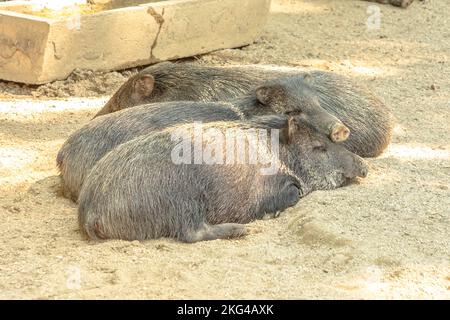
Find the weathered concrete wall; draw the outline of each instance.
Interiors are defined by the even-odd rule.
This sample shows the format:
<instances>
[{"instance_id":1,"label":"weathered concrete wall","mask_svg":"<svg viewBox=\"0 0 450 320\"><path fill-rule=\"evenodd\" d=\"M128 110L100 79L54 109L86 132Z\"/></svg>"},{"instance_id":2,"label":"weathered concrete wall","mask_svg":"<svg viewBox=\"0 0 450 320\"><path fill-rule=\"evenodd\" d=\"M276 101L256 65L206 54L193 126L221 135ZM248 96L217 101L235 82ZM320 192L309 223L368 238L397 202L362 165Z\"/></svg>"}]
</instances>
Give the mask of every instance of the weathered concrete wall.
<instances>
[{"instance_id":1,"label":"weathered concrete wall","mask_svg":"<svg viewBox=\"0 0 450 320\"><path fill-rule=\"evenodd\" d=\"M30 22L27 18L11 16L0 16L0 78L8 80L18 81L32 83L40 77L42 71L44 56L47 49L47 42L50 26L46 21L34 20L31 27Z\"/></svg>"},{"instance_id":2,"label":"weathered concrete wall","mask_svg":"<svg viewBox=\"0 0 450 320\"><path fill-rule=\"evenodd\" d=\"M258 37L266 21L271 0L177 0L156 2L139 6L123 8L59 20L53 20L12 12L0 11L0 79L36 84L66 78L74 68L83 68L95 70L113 70L195 55L223 48L237 47L251 43Z\"/></svg>"}]
</instances>

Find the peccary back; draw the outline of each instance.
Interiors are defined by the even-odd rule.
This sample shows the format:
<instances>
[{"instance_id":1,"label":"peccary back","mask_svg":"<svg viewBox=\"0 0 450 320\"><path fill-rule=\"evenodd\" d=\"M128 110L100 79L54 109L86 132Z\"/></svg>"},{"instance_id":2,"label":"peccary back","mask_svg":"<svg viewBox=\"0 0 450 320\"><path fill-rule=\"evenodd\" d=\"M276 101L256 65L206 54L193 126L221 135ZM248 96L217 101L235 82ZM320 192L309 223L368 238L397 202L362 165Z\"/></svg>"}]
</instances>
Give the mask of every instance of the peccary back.
<instances>
[{"instance_id":1,"label":"peccary back","mask_svg":"<svg viewBox=\"0 0 450 320\"><path fill-rule=\"evenodd\" d=\"M364 157L375 157L382 153L390 142L393 125L393 116L388 107L365 86L349 78L329 72L319 71L309 71L294 69L283 69L275 70L259 67L246 66L236 67L209 67L186 63L175 63L165 62L147 68L124 83L102 109L98 112L97 116L142 104L154 102L180 100L203 101L213 101L232 100L257 88L267 81L282 77L291 77L310 78L309 85L319 102L320 106L350 129L350 137L343 143L348 149Z\"/></svg>"},{"instance_id":2,"label":"peccary back","mask_svg":"<svg viewBox=\"0 0 450 320\"><path fill-rule=\"evenodd\" d=\"M238 120L239 116L232 110L216 103L207 103L187 102L169 102L159 104L143 105L94 119L71 135L62 146L57 155L57 164L62 180L62 191L64 196L76 201L80 190L85 178L96 162L112 149L121 144L141 135L150 133L170 126L174 124L202 121L207 122L225 120Z\"/></svg>"}]
</instances>

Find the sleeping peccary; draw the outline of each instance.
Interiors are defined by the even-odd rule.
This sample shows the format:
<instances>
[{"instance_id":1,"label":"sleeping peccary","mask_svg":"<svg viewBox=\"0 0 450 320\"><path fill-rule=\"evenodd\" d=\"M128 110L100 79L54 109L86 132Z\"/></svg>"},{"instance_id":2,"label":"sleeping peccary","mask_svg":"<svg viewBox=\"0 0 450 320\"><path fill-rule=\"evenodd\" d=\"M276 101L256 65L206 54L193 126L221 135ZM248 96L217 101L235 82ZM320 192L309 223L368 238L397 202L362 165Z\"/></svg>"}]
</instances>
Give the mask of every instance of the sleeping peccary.
<instances>
[{"instance_id":1,"label":"sleeping peccary","mask_svg":"<svg viewBox=\"0 0 450 320\"><path fill-rule=\"evenodd\" d=\"M315 109L314 114L322 114L327 112L340 120L351 132L350 137L344 142L344 146L349 150L363 157L376 157L386 148L390 141L393 125L393 116L388 107L365 86L349 78L329 72L319 71L312 71L308 72L295 69L274 70L256 66L226 67L210 67L189 63L178 63L164 62L146 68L123 84L95 117L138 105L155 102L180 100L201 101L227 101L243 95L256 88L256 92L269 99L274 97L273 91L279 92L274 96L279 98L281 91L286 90L292 95L296 95L303 105L296 106L306 115ZM264 81L285 77L285 84L276 89L272 86L272 90L265 90ZM305 119L313 125L317 125L316 119ZM339 130L337 135L341 137L345 130ZM300 77L305 81L294 81ZM332 131L330 137L334 142Z\"/></svg>"},{"instance_id":2,"label":"sleeping peccary","mask_svg":"<svg viewBox=\"0 0 450 320\"><path fill-rule=\"evenodd\" d=\"M331 142L302 121L282 115L257 117L247 122L216 122L205 124L193 123L175 126L162 131L138 137L117 147L100 159L87 177L80 193L78 214L80 229L91 239L113 239L136 240L170 237L186 242L192 242L242 236L247 232L243 224L268 215L274 217L275 213L293 205L302 197L314 190L335 188L358 176L363 177L367 175L367 168L363 160L340 145ZM250 160L257 153L257 161Z\"/></svg>"},{"instance_id":3,"label":"sleeping peccary","mask_svg":"<svg viewBox=\"0 0 450 320\"><path fill-rule=\"evenodd\" d=\"M105 154L118 145L141 135L176 124L197 121L207 122L241 120L248 119L254 116L279 112L289 112L296 115L296 106L302 103L297 95L289 94L289 87L281 92L276 91L283 86L285 79L276 79L265 85L265 92L272 91L270 100L260 92L258 95L253 92L247 95L229 102L211 102L207 103L184 101L148 104L96 118L70 136L59 151L57 158L57 163L62 177L63 193L66 197L76 200L85 177L97 161ZM309 114L298 113L303 117L318 124L316 127L321 133L332 132L333 140L345 139L348 135L348 131L337 118L325 112L315 114L313 108ZM304 81L300 78L287 81L289 86Z\"/></svg>"}]
</instances>

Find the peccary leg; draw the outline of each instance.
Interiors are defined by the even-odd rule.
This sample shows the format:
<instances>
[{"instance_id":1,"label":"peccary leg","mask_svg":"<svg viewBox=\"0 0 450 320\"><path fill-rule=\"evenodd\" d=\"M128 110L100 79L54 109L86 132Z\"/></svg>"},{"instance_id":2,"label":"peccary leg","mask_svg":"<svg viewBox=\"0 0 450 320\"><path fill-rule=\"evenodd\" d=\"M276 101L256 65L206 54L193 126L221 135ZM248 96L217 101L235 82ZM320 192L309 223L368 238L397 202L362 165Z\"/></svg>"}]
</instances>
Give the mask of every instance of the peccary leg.
<instances>
[{"instance_id":1,"label":"peccary leg","mask_svg":"<svg viewBox=\"0 0 450 320\"><path fill-rule=\"evenodd\" d=\"M210 225L203 223L199 229L194 231L194 230L187 232L180 240L185 242L192 243L200 241L214 240L219 239L226 239L240 237L246 235L247 231L244 225L240 224L232 223L227 223L215 225Z\"/></svg>"},{"instance_id":2,"label":"peccary leg","mask_svg":"<svg viewBox=\"0 0 450 320\"><path fill-rule=\"evenodd\" d=\"M275 218L279 217L280 212L286 209L286 208L294 206L298 202L300 198L300 193L298 187L291 183L282 188L276 195L270 194L261 200L261 204L257 216L258 219L264 219Z\"/></svg>"},{"instance_id":3,"label":"peccary leg","mask_svg":"<svg viewBox=\"0 0 450 320\"><path fill-rule=\"evenodd\" d=\"M413 1L414 0L391 0L388 2L392 5L397 6L404 8L408 7Z\"/></svg>"},{"instance_id":4,"label":"peccary leg","mask_svg":"<svg viewBox=\"0 0 450 320\"><path fill-rule=\"evenodd\" d=\"M364 0L366 1L379 3L384 4L389 4L400 7L405 8L409 6L413 1L414 0Z\"/></svg>"},{"instance_id":5,"label":"peccary leg","mask_svg":"<svg viewBox=\"0 0 450 320\"><path fill-rule=\"evenodd\" d=\"M77 202L77 197L79 196L72 193L64 182L64 180L61 176L60 178L61 180L60 187L60 192L62 196L71 200L74 202Z\"/></svg>"}]
</instances>

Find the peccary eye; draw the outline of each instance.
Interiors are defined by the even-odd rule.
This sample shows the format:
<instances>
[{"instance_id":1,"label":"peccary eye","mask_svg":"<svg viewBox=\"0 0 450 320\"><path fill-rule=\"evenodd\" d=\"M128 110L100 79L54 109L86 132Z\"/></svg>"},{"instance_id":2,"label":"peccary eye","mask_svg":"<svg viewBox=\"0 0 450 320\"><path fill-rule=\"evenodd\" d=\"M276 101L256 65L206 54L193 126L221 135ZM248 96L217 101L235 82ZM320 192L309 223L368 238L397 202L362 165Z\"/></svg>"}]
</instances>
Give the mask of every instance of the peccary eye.
<instances>
[{"instance_id":1,"label":"peccary eye","mask_svg":"<svg viewBox=\"0 0 450 320\"><path fill-rule=\"evenodd\" d=\"M291 111L286 111L285 114L289 116L297 116L302 114L303 113L299 110L289 110Z\"/></svg>"},{"instance_id":2,"label":"peccary eye","mask_svg":"<svg viewBox=\"0 0 450 320\"><path fill-rule=\"evenodd\" d=\"M316 141L317 142L313 142L313 146L312 147L313 151L321 152L325 152L327 150L326 145Z\"/></svg>"}]
</instances>

